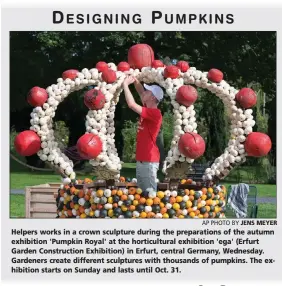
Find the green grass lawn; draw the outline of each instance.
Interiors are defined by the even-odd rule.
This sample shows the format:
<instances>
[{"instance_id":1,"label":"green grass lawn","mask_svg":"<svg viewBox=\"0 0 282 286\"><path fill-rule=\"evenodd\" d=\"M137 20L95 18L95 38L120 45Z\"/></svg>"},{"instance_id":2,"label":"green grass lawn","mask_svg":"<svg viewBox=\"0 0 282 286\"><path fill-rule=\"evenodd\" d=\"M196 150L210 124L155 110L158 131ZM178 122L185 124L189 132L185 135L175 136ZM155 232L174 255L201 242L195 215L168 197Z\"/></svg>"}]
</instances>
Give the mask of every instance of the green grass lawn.
<instances>
[{"instance_id":1,"label":"green grass lawn","mask_svg":"<svg viewBox=\"0 0 282 286\"><path fill-rule=\"evenodd\" d=\"M258 209L258 218L276 218L277 216L277 208L276 204L264 203L266 204L259 204Z\"/></svg>"},{"instance_id":2,"label":"green grass lawn","mask_svg":"<svg viewBox=\"0 0 282 286\"><path fill-rule=\"evenodd\" d=\"M23 195L10 195L10 217L25 217L25 196Z\"/></svg>"}]
</instances>

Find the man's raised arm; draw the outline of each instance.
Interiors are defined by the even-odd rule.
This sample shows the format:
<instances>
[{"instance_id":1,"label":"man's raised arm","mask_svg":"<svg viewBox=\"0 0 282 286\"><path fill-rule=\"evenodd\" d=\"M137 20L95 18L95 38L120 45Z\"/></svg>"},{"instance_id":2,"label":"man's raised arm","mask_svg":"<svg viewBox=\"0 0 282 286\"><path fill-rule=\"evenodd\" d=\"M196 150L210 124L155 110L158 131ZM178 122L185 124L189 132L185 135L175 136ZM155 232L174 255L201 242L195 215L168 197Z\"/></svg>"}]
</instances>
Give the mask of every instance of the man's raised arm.
<instances>
[{"instance_id":1,"label":"man's raised arm","mask_svg":"<svg viewBox=\"0 0 282 286\"><path fill-rule=\"evenodd\" d=\"M125 97L128 107L137 113L140 114L142 113L142 106L138 105L135 101L133 96L128 86L134 82L135 82L136 79L131 76L130 76L126 78L125 79L123 83L123 87L125 95Z\"/></svg>"},{"instance_id":2,"label":"man's raised arm","mask_svg":"<svg viewBox=\"0 0 282 286\"><path fill-rule=\"evenodd\" d=\"M135 79L134 84L135 88L139 95L141 99L142 100L144 89L143 85L142 85L138 79L134 78Z\"/></svg>"}]
</instances>

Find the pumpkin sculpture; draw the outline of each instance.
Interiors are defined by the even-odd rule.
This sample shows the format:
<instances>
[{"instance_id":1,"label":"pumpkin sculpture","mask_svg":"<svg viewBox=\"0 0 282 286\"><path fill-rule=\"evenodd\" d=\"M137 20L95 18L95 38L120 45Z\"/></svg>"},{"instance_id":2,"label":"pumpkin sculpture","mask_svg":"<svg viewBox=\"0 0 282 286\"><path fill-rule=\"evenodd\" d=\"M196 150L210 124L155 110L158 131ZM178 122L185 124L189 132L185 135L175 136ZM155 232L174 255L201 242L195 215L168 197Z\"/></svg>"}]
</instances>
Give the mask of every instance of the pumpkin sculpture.
<instances>
[{"instance_id":1,"label":"pumpkin sculpture","mask_svg":"<svg viewBox=\"0 0 282 286\"><path fill-rule=\"evenodd\" d=\"M59 168L66 177L59 192L58 217L126 217L130 218L175 217L223 217L224 192L222 187L217 186L206 190L205 185L212 180L225 178L233 167L246 161L246 156L266 156L271 148L271 139L265 134L253 132L255 123L252 108L256 102L256 95L251 89L245 88L238 90L223 80L223 73L216 69L212 69L208 72L203 72L189 66L188 62L180 61L174 65L165 66L160 60L155 60L152 48L145 44L138 44L131 47L128 52L128 62L120 62L118 66L113 63L107 63L100 60L92 69L68 70L63 73L62 78L57 78L57 83L50 86L45 90L40 88L34 89L30 96L29 101L34 108L31 114L31 125L30 130L20 133L15 140L16 151L23 156L28 156L37 153L40 158ZM149 192L149 198L142 197L142 190L138 189L118 188L113 189L99 188L91 190L86 187L82 190L76 188L78 182L73 167L73 162L58 148L52 125L58 105L73 92L90 86L95 88L86 92L84 101L89 110L86 119L86 133L77 141L77 150L82 157L90 160L90 164L96 169L103 170L99 173L106 177L110 174L114 180L120 179L123 184L131 180L119 177L122 164L115 146L115 128L114 119L115 111L126 75L131 75L138 78L140 82L150 83L154 82L164 88L173 105L174 119L174 130L170 148L163 164L163 171L166 175L168 170L179 164L191 164L205 152L205 143L203 139L198 133L194 104L197 99L197 87L208 90L222 100L228 111L227 114L232 124L230 128L230 139L223 153L205 171L202 183L203 190L195 190L194 188Z\"/></svg>"}]
</instances>

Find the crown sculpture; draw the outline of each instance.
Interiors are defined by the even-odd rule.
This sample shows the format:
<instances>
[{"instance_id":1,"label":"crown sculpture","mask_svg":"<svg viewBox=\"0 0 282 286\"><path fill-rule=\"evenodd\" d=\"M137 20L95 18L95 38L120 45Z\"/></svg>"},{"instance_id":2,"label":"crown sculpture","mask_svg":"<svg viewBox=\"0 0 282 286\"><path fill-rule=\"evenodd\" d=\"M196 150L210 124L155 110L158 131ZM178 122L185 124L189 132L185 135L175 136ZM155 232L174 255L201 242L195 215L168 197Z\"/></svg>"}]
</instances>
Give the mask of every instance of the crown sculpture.
<instances>
[{"instance_id":1,"label":"crown sculpture","mask_svg":"<svg viewBox=\"0 0 282 286\"><path fill-rule=\"evenodd\" d=\"M216 182L226 177L234 167L246 161L247 156L259 157L267 155L271 149L271 140L267 134L252 131L255 124L252 107L256 104L257 97L254 91L249 88L236 89L223 80L223 73L217 69L211 69L207 72L198 71L195 67L190 67L186 61L180 61L175 65L166 66L159 60L155 60L152 48L146 44L138 44L131 47L128 52L128 62L120 62L117 66L113 63L99 62L91 69L84 68L81 72L73 69L65 71L56 83L46 88L34 87L28 92L27 102L34 107L31 116L31 126L29 130L19 133L15 139L15 149L21 156L29 156L37 153L41 160L47 162L57 169L64 178L62 186L58 193L58 217L167 217L224 217L223 213L212 211L218 204L219 199L224 199L219 209L225 204L224 197L226 191L224 187L204 188L206 182ZM59 104L73 92L89 86L96 86L84 94L84 103L89 109L86 119L86 133L78 139L76 147L81 157L88 160L94 167L94 171L99 179L122 181L120 175L122 164L115 146L115 130L114 123L115 111L122 89L122 83L127 75L131 75L148 84L155 83L164 88L173 108L174 118L174 134L169 151L164 162L163 171L167 177L182 180L187 173L189 165L205 153L205 141L198 133L194 107L197 97L197 87L208 90L213 94L221 99L226 109L231 122L230 131L231 137L224 151L204 173L201 190L183 189L182 195L178 196L177 190L167 190L163 192L152 192L148 203L141 204L142 191L136 187L128 186L119 189L113 186L105 188L97 187L91 189L85 186L80 190L76 187L81 181L77 179L73 167L73 163L59 148L54 136L53 119ZM185 202L185 208L176 209L171 206ZM126 196L131 203L123 204L120 196ZM208 199L212 201L208 207L207 203Z\"/></svg>"}]
</instances>

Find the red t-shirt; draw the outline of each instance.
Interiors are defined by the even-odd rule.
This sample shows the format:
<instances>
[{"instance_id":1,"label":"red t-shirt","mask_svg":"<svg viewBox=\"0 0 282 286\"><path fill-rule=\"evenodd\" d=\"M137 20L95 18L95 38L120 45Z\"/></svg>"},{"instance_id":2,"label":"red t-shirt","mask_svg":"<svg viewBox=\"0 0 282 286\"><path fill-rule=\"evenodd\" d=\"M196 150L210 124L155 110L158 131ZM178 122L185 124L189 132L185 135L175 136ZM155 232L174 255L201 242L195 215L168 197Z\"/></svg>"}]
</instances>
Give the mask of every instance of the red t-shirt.
<instances>
[{"instance_id":1,"label":"red t-shirt","mask_svg":"<svg viewBox=\"0 0 282 286\"><path fill-rule=\"evenodd\" d=\"M162 116L160 110L156 108L152 108L142 107L142 112L139 119L137 135L136 152L136 161L153 162L159 162L160 156L159 150L156 144L156 139L160 129L162 122Z\"/></svg>"}]
</instances>

